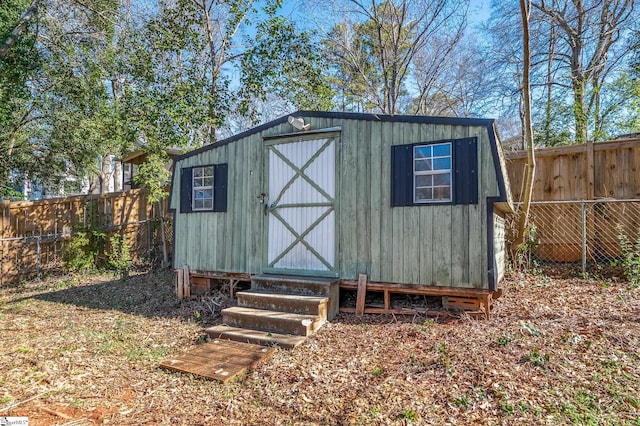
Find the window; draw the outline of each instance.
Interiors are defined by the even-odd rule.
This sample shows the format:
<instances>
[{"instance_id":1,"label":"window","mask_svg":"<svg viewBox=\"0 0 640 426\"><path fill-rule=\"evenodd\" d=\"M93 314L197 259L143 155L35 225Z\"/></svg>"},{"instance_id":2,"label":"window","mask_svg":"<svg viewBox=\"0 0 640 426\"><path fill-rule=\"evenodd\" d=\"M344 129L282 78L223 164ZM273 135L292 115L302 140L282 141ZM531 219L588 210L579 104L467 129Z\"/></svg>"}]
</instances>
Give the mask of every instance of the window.
<instances>
[{"instance_id":1,"label":"window","mask_svg":"<svg viewBox=\"0 0 640 426\"><path fill-rule=\"evenodd\" d=\"M451 169L451 143L442 143L444 144L422 145L415 146L413 147L414 203L439 202L449 202L452 200Z\"/></svg>"},{"instance_id":2,"label":"window","mask_svg":"<svg viewBox=\"0 0 640 426\"><path fill-rule=\"evenodd\" d=\"M477 137L469 138L391 146L391 207L412 206L423 206L443 204L478 204L478 151Z\"/></svg>"},{"instance_id":3,"label":"window","mask_svg":"<svg viewBox=\"0 0 640 426\"><path fill-rule=\"evenodd\" d=\"M228 167L226 163L221 164L207 165L192 167L184 167L180 168L180 213L200 212L225 212L227 209L227 193Z\"/></svg>"},{"instance_id":4,"label":"window","mask_svg":"<svg viewBox=\"0 0 640 426\"><path fill-rule=\"evenodd\" d=\"M206 166L204 167L194 167L192 170L192 177L193 181L192 186L192 210L213 210L214 194L214 166Z\"/></svg>"}]
</instances>

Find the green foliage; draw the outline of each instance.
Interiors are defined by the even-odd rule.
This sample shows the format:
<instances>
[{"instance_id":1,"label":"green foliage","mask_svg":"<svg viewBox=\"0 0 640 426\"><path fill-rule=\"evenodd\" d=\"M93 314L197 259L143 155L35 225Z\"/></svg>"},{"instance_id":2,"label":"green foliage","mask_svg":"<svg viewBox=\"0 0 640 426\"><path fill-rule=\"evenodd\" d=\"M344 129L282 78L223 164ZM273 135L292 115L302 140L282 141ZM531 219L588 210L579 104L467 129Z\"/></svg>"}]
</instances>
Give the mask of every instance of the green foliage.
<instances>
[{"instance_id":1,"label":"green foliage","mask_svg":"<svg viewBox=\"0 0 640 426\"><path fill-rule=\"evenodd\" d=\"M535 275L541 275L542 273L539 268L539 264L533 255L538 244L537 231L537 227L534 221L531 218L528 222L523 242L517 249L514 255L516 260L512 263L516 270L522 270L527 271ZM514 220L514 225L518 222Z\"/></svg>"},{"instance_id":2,"label":"green foliage","mask_svg":"<svg viewBox=\"0 0 640 426\"><path fill-rule=\"evenodd\" d=\"M243 112L251 114L249 110L250 100L256 98L267 100L267 94L275 94L295 106L296 109L311 110L331 110L333 93L322 73L322 69L325 65L319 44L313 41L313 33L298 30L293 23L280 16L272 16L268 19L258 24L256 36L252 46L242 60L242 91L243 101L240 108Z\"/></svg>"},{"instance_id":3,"label":"green foliage","mask_svg":"<svg viewBox=\"0 0 640 426\"><path fill-rule=\"evenodd\" d=\"M126 242L126 236L116 233L109 238L110 251L108 258L109 266L115 270L120 274L122 279L126 279L132 263L131 250L130 245Z\"/></svg>"},{"instance_id":4,"label":"green foliage","mask_svg":"<svg viewBox=\"0 0 640 426\"><path fill-rule=\"evenodd\" d=\"M419 418L419 414L415 411L412 409L407 409L403 411L398 415L398 419L408 422L416 422Z\"/></svg>"},{"instance_id":5,"label":"green foliage","mask_svg":"<svg viewBox=\"0 0 640 426\"><path fill-rule=\"evenodd\" d=\"M88 200L84 205L85 217L85 223L75 226L72 231L72 235L70 240L64 243L63 248L63 261L66 269L72 272L77 272L98 267L103 256L107 238L107 236L100 221L100 216L97 203Z\"/></svg>"},{"instance_id":6,"label":"green foliage","mask_svg":"<svg viewBox=\"0 0 640 426\"><path fill-rule=\"evenodd\" d=\"M170 179L170 172L166 166L170 161L165 151L159 151L157 152L150 152L147 156L147 160L139 166L137 173L134 177L135 183L148 191L150 203L155 203L165 198L169 194L165 189Z\"/></svg>"},{"instance_id":7,"label":"green foliage","mask_svg":"<svg viewBox=\"0 0 640 426\"><path fill-rule=\"evenodd\" d=\"M71 240L65 243L63 247L63 259L66 269L72 272L79 272L94 269L98 260L98 256L103 253L106 239L106 234L97 228L80 226L73 231Z\"/></svg>"},{"instance_id":8,"label":"green foliage","mask_svg":"<svg viewBox=\"0 0 640 426\"><path fill-rule=\"evenodd\" d=\"M10 196L8 182L9 172L13 167L12 157L15 145L19 137L18 130L29 112L29 81L33 78L40 66L41 56L35 46L36 35L34 26L28 26L20 35L6 57L0 60L0 199ZM20 20L21 14L28 9L30 1L25 0L7 0L0 3L0 46L2 46Z\"/></svg>"},{"instance_id":9,"label":"green foliage","mask_svg":"<svg viewBox=\"0 0 640 426\"><path fill-rule=\"evenodd\" d=\"M534 122L533 126L534 134L534 139L538 145L547 146L545 147L567 145L572 143L572 136L569 130L572 124L573 116L573 111L563 98L558 97L548 106L550 110L547 115L543 120Z\"/></svg>"},{"instance_id":10,"label":"green foliage","mask_svg":"<svg viewBox=\"0 0 640 426\"><path fill-rule=\"evenodd\" d=\"M534 348L531 352L523 357L523 362L528 362L538 367L544 367L549 362L550 358L550 354L542 354L538 348Z\"/></svg>"},{"instance_id":11,"label":"green foliage","mask_svg":"<svg viewBox=\"0 0 640 426\"><path fill-rule=\"evenodd\" d=\"M453 399L452 403L456 406L460 408L467 408L471 406L471 402L470 398L466 395L462 395L461 397Z\"/></svg>"},{"instance_id":12,"label":"green foliage","mask_svg":"<svg viewBox=\"0 0 640 426\"><path fill-rule=\"evenodd\" d=\"M441 342L436 346L436 350L438 354L439 358L438 361L441 365L447 369L449 369L452 365L452 360L445 342Z\"/></svg>"},{"instance_id":13,"label":"green foliage","mask_svg":"<svg viewBox=\"0 0 640 426\"><path fill-rule=\"evenodd\" d=\"M14 201L22 199L22 193L18 191L17 191L12 187L10 185L6 185L2 188L0 188L0 201L4 199Z\"/></svg>"},{"instance_id":14,"label":"green foliage","mask_svg":"<svg viewBox=\"0 0 640 426\"><path fill-rule=\"evenodd\" d=\"M117 60L117 26L120 2L112 0L89 0L81 4L75 3L66 5L59 1L41 2L34 25L25 32L25 37L32 36L29 53L11 50L30 66L16 67L19 77L14 78L14 88L11 93L14 110L6 124L1 126L0 139L4 139L0 156L4 169L38 181L46 187L57 187L66 177L82 178L97 172L97 155L120 154L133 139L119 102L122 92L119 86L122 79ZM6 175L1 179L6 182ZM21 86L23 90L14 89Z\"/></svg>"},{"instance_id":15,"label":"green foliage","mask_svg":"<svg viewBox=\"0 0 640 426\"><path fill-rule=\"evenodd\" d=\"M504 333L503 335L498 337L496 340L497 343L501 346L505 346L511 342L512 342L512 338L508 333Z\"/></svg>"},{"instance_id":16,"label":"green foliage","mask_svg":"<svg viewBox=\"0 0 640 426\"><path fill-rule=\"evenodd\" d=\"M621 225L617 225L617 235L618 243L620 247L622 256L620 260L620 265L622 266L625 277L631 286L635 288L640 287L640 227L637 231L637 235L635 241L625 233Z\"/></svg>"}]
</instances>

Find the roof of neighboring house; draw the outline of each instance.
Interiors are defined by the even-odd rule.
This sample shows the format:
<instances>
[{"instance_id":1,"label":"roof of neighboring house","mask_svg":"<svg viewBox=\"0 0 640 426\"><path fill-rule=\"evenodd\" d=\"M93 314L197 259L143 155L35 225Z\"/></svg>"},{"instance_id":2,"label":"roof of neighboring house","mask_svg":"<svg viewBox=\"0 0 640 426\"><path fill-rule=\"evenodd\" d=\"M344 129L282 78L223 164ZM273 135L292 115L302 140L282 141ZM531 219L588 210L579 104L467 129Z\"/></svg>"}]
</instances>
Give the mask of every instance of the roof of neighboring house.
<instances>
[{"instance_id":1,"label":"roof of neighboring house","mask_svg":"<svg viewBox=\"0 0 640 426\"><path fill-rule=\"evenodd\" d=\"M123 163L141 164L146 160L147 152L141 148L125 154L119 159ZM174 158L180 155L183 151L183 149L177 148L167 148L166 151L170 158Z\"/></svg>"}]
</instances>

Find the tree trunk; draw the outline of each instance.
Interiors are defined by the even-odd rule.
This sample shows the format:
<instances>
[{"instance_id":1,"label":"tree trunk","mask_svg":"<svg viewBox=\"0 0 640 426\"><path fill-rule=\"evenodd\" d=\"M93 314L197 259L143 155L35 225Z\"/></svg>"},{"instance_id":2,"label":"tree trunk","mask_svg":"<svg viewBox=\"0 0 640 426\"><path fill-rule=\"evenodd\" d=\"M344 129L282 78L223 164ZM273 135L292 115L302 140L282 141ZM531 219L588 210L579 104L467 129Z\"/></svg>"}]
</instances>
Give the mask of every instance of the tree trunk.
<instances>
[{"instance_id":1,"label":"tree trunk","mask_svg":"<svg viewBox=\"0 0 640 426\"><path fill-rule=\"evenodd\" d=\"M579 76L575 75L572 82L574 97L574 108L573 108L575 124L575 138L576 144L583 144L587 142L588 115L586 110L585 91L586 83L583 76Z\"/></svg>"},{"instance_id":2,"label":"tree trunk","mask_svg":"<svg viewBox=\"0 0 640 426\"><path fill-rule=\"evenodd\" d=\"M25 29L30 21L33 17L37 11L39 0L34 0L29 8L21 17L18 23L9 36L0 48L0 60L3 60L9 53L11 49L15 44L17 39Z\"/></svg>"},{"instance_id":3,"label":"tree trunk","mask_svg":"<svg viewBox=\"0 0 640 426\"><path fill-rule=\"evenodd\" d=\"M529 24L530 4L525 0L520 0L520 5L523 29L523 89L524 111L524 137L527 148L527 157L525 181L523 191L523 197L521 209L518 213L518 223L517 234L511 248L513 252L517 251L523 244L526 238L535 171L535 161L531 109L530 74L530 43Z\"/></svg>"},{"instance_id":4,"label":"tree trunk","mask_svg":"<svg viewBox=\"0 0 640 426\"><path fill-rule=\"evenodd\" d=\"M555 54L555 46L556 42L555 29L555 25L552 21L550 24L549 47L549 53L547 61L547 73L546 80L547 92L545 110L544 133L545 138L544 143L545 146L549 146L549 142L551 139L551 123L553 118L552 115L552 106L553 100L552 91L554 79L553 72L553 62Z\"/></svg>"},{"instance_id":5,"label":"tree trunk","mask_svg":"<svg viewBox=\"0 0 640 426\"><path fill-rule=\"evenodd\" d=\"M593 105L593 115L594 125L592 139L594 142L600 140L604 140L605 136L603 130L603 117L601 117L601 96L600 92L602 85L599 80L598 73L595 73L592 79L593 94L589 105Z\"/></svg>"},{"instance_id":6,"label":"tree trunk","mask_svg":"<svg viewBox=\"0 0 640 426\"><path fill-rule=\"evenodd\" d=\"M107 153L107 154L103 155L102 159L101 176L101 184L100 193L103 194L109 193L111 189L110 186L110 182L113 175L111 168L111 159L112 155Z\"/></svg>"},{"instance_id":7,"label":"tree trunk","mask_svg":"<svg viewBox=\"0 0 640 426\"><path fill-rule=\"evenodd\" d=\"M11 158L17 137L15 133L10 136L8 146L6 151L1 159L4 164L2 164L2 168L0 174L0 194L1 196L5 189L8 184L10 170Z\"/></svg>"},{"instance_id":8,"label":"tree trunk","mask_svg":"<svg viewBox=\"0 0 640 426\"><path fill-rule=\"evenodd\" d=\"M118 192L122 191L123 187L122 183L123 183L122 163L121 162L116 160L114 163L114 192Z\"/></svg>"}]
</instances>

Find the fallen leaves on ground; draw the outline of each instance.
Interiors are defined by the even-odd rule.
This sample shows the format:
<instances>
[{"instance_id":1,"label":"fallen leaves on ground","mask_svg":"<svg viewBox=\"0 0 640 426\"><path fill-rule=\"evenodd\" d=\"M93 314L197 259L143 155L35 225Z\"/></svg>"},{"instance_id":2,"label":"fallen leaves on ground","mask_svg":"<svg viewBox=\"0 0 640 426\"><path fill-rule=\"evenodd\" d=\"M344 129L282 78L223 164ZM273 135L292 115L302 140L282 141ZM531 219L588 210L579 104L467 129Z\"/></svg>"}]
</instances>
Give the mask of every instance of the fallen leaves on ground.
<instances>
[{"instance_id":1,"label":"fallen leaves on ground","mask_svg":"<svg viewBox=\"0 0 640 426\"><path fill-rule=\"evenodd\" d=\"M278 350L274 356L226 385L189 375L158 369L158 363L168 356L181 353L204 341L203 326L221 322L219 310L233 302L221 292L210 298L180 303L175 300L172 273L148 272L122 282L105 275L46 280L0 290L0 415L29 416L30 425L139 424L338 425L361 424L640 424L640 290L612 281L516 276L504 280L505 295L497 301L491 322L464 317L435 319L421 316L366 316L360 319L343 313L294 350Z\"/></svg>"}]
</instances>

